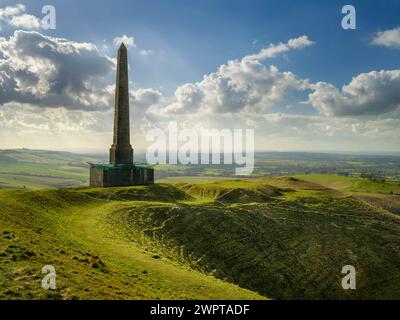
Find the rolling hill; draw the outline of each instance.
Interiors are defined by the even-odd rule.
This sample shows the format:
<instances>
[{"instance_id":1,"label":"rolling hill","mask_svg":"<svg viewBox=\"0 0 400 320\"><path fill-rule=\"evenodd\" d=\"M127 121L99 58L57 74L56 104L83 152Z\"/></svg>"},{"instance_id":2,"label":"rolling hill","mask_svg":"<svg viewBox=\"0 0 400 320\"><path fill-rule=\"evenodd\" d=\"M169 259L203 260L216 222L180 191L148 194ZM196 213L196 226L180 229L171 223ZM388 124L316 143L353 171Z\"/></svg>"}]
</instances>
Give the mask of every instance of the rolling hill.
<instances>
[{"instance_id":1,"label":"rolling hill","mask_svg":"<svg viewBox=\"0 0 400 320\"><path fill-rule=\"evenodd\" d=\"M287 177L246 180L235 180L200 183L157 184L153 186L103 189L89 188L35 190L0 190L0 298L5 299L201 299L368 299L399 299L400 255L400 218L380 206L366 202L350 194L313 181ZM57 272L57 291L41 290L41 267L53 264ZM348 264L355 265L357 272L357 290L343 290L341 286L341 268Z\"/></svg>"},{"instance_id":2,"label":"rolling hill","mask_svg":"<svg viewBox=\"0 0 400 320\"><path fill-rule=\"evenodd\" d=\"M0 188L38 189L52 187L76 187L83 186L88 184L88 166L87 162L91 162L95 163L101 161L99 157L80 155L67 152L37 150L19 149L13 150L0 150Z\"/></svg>"}]
</instances>

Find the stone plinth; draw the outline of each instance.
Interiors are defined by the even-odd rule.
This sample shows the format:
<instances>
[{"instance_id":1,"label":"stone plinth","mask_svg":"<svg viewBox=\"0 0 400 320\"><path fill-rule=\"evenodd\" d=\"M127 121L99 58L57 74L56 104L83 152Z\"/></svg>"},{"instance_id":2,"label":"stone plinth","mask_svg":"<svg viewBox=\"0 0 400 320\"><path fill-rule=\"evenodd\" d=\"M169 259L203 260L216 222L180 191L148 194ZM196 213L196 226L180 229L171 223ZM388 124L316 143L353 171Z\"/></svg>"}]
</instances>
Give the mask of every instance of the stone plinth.
<instances>
[{"instance_id":1,"label":"stone plinth","mask_svg":"<svg viewBox=\"0 0 400 320\"><path fill-rule=\"evenodd\" d=\"M134 164L126 165L118 164L120 165L104 164L90 164L90 187L114 187L125 186L148 185L154 183L154 168L149 165Z\"/></svg>"}]
</instances>

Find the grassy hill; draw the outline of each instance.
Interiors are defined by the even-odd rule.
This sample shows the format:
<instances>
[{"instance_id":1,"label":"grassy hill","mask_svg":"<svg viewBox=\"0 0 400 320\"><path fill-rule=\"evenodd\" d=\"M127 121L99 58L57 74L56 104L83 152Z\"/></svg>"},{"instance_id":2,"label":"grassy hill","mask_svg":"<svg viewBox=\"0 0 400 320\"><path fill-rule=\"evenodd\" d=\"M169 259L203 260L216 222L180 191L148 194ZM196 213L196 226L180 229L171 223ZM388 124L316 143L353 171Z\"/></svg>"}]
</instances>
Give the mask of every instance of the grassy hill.
<instances>
[{"instance_id":1,"label":"grassy hill","mask_svg":"<svg viewBox=\"0 0 400 320\"><path fill-rule=\"evenodd\" d=\"M0 298L79 299L84 298L161 299L262 299L266 297L277 299L309 299L400 298L400 218L377 204L368 203L348 193L322 185L316 181L307 181L296 178L283 177L262 179L188 183L168 184L157 184L153 186L103 189L89 188L38 190L0 190ZM54 265L57 271L58 290L49 292L40 288L41 268L47 264ZM357 290L346 291L341 288L341 268L347 264L355 265L357 272Z\"/></svg>"},{"instance_id":2,"label":"grassy hill","mask_svg":"<svg viewBox=\"0 0 400 320\"><path fill-rule=\"evenodd\" d=\"M169 200L177 194L184 194L171 186L155 186L155 188L128 188L120 192L113 190L112 200L103 200L103 190L83 189L70 190L14 191L0 191L0 299L264 299L260 295L194 270L166 257L160 257L144 246L139 246L116 234L114 227L107 223L107 217L121 208L132 205L138 202L126 201L126 193L131 194L133 198L143 192L151 198L158 196L165 200ZM57 291L46 291L41 288L41 268L45 265L54 265L57 273ZM155 205L158 202L140 202Z\"/></svg>"}]
</instances>

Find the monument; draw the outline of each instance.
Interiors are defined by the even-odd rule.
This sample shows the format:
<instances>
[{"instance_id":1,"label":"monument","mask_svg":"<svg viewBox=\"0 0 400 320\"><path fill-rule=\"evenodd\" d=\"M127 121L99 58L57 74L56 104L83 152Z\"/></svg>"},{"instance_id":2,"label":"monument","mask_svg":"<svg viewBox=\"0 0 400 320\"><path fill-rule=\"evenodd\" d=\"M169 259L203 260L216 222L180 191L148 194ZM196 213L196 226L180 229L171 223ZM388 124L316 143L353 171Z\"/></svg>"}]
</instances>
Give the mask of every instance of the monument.
<instances>
[{"instance_id":1,"label":"monument","mask_svg":"<svg viewBox=\"0 0 400 320\"><path fill-rule=\"evenodd\" d=\"M128 64L127 49L123 43L118 50L115 98L115 107L114 124L113 143L110 149L109 164L90 164L90 186L97 187L113 187L122 186L145 185L154 183L154 169L152 165L144 164L134 163L133 149L130 142L129 95L128 72Z\"/></svg>"}]
</instances>

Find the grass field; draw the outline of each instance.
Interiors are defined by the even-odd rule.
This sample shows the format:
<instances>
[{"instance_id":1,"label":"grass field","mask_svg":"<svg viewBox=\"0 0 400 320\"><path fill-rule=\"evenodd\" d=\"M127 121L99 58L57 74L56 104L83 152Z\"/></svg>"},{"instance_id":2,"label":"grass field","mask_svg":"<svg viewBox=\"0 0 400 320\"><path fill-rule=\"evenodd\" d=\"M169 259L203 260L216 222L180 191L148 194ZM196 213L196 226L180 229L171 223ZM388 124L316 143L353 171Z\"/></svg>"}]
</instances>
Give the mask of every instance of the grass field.
<instances>
[{"instance_id":1,"label":"grass field","mask_svg":"<svg viewBox=\"0 0 400 320\"><path fill-rule=\"evenodd\" d=\"M360 200L349 193L318 184L316 176L307 181L289 177L244 180L180 182L175 185L161 184L145 187L98 189L94 188L30 190L0 190L0 298L5 299L264 299L359 299L400 298L400 218L381 206ZM347 264L355 265L357 272L357 290L346 291L341 288L341 268ZM41 267L52 264L57 270L57 291L46 291L41 288ZM385 191L397 191L390 186ZM374 191L361 194L378 194ZM327 177L328 182L335 179Z\"/></svg>"},{"instance_id":2,"label":"grass field","mask_svg":"<svg viewBox=\"0 0 400 320\"><path fill-rule=\"evenodd\" d=\"M400 214L400 183L388 182L383 183L375 182L366 179L343 177L335 175L301 175L295 177L316 183L332 189L338 190L344 193L352 196L371 205L379 207L395 214Z\"/></svg>"},{"instance_id":3,"label":"grass field","mask_svg":"<svg viewBox=\"0 0 400 320\"><path fill-rule=\"evenodd\" d=\"M202 177L194 176L174 176L176 177L171 177L161 178L157 179L157 183L168 183L173 184L182 183L199 184L217 181L234 180L234 178L225 177L201 176Z\"/></svg>"},{"instance_id":4,"label":"grass field","mask_svg":"<svg viewBox=\"0 0 400 320\"><path fill-rule=\"evenodd\" d=\"M136 206L137 202L118 200L109 201L95 198L87 194L94 190L80 190L8 191L0 191L0 220L1 234L0 265L0 298L5 299L226 299L264 299L260 295L194 270L171 259L165 258L158 258L146 248L139 246L123 237L119 237L114 228L106 222L106 218L110 213L120 210L121 207ZM46 291L41 288L41 267L49 264L55 266L57 273L57 291Z\"/></svg>"},{"instance_id":5,"label":"grass field","mask_svg":"<svg viewBox=\"0 0 400 320\"><path fill-rule=\"evenodd\" d=\"M308 181L315 182L326 187L343 191L348 192L367 192L387 194L400 194L400 183L396 182L384 182L386 183L375 182L365 179L346 177L330 174L312 174L308 175L298 175L294 176L294 177Z\"/></svg>"},{"instance_id":6,"label":"grass field","mask_svg":"<svg viewBox=\"0 0 400 320\"><path fill-rule=\"evenodd\" d=\"M0 151L0 188L16 188L39 189L51 187L74 187L87 185L88 181L88 166L87 162L99 162L98 158L64 152L20 149L18 150L6 150Z\"/></svg>"}]
</instances>

